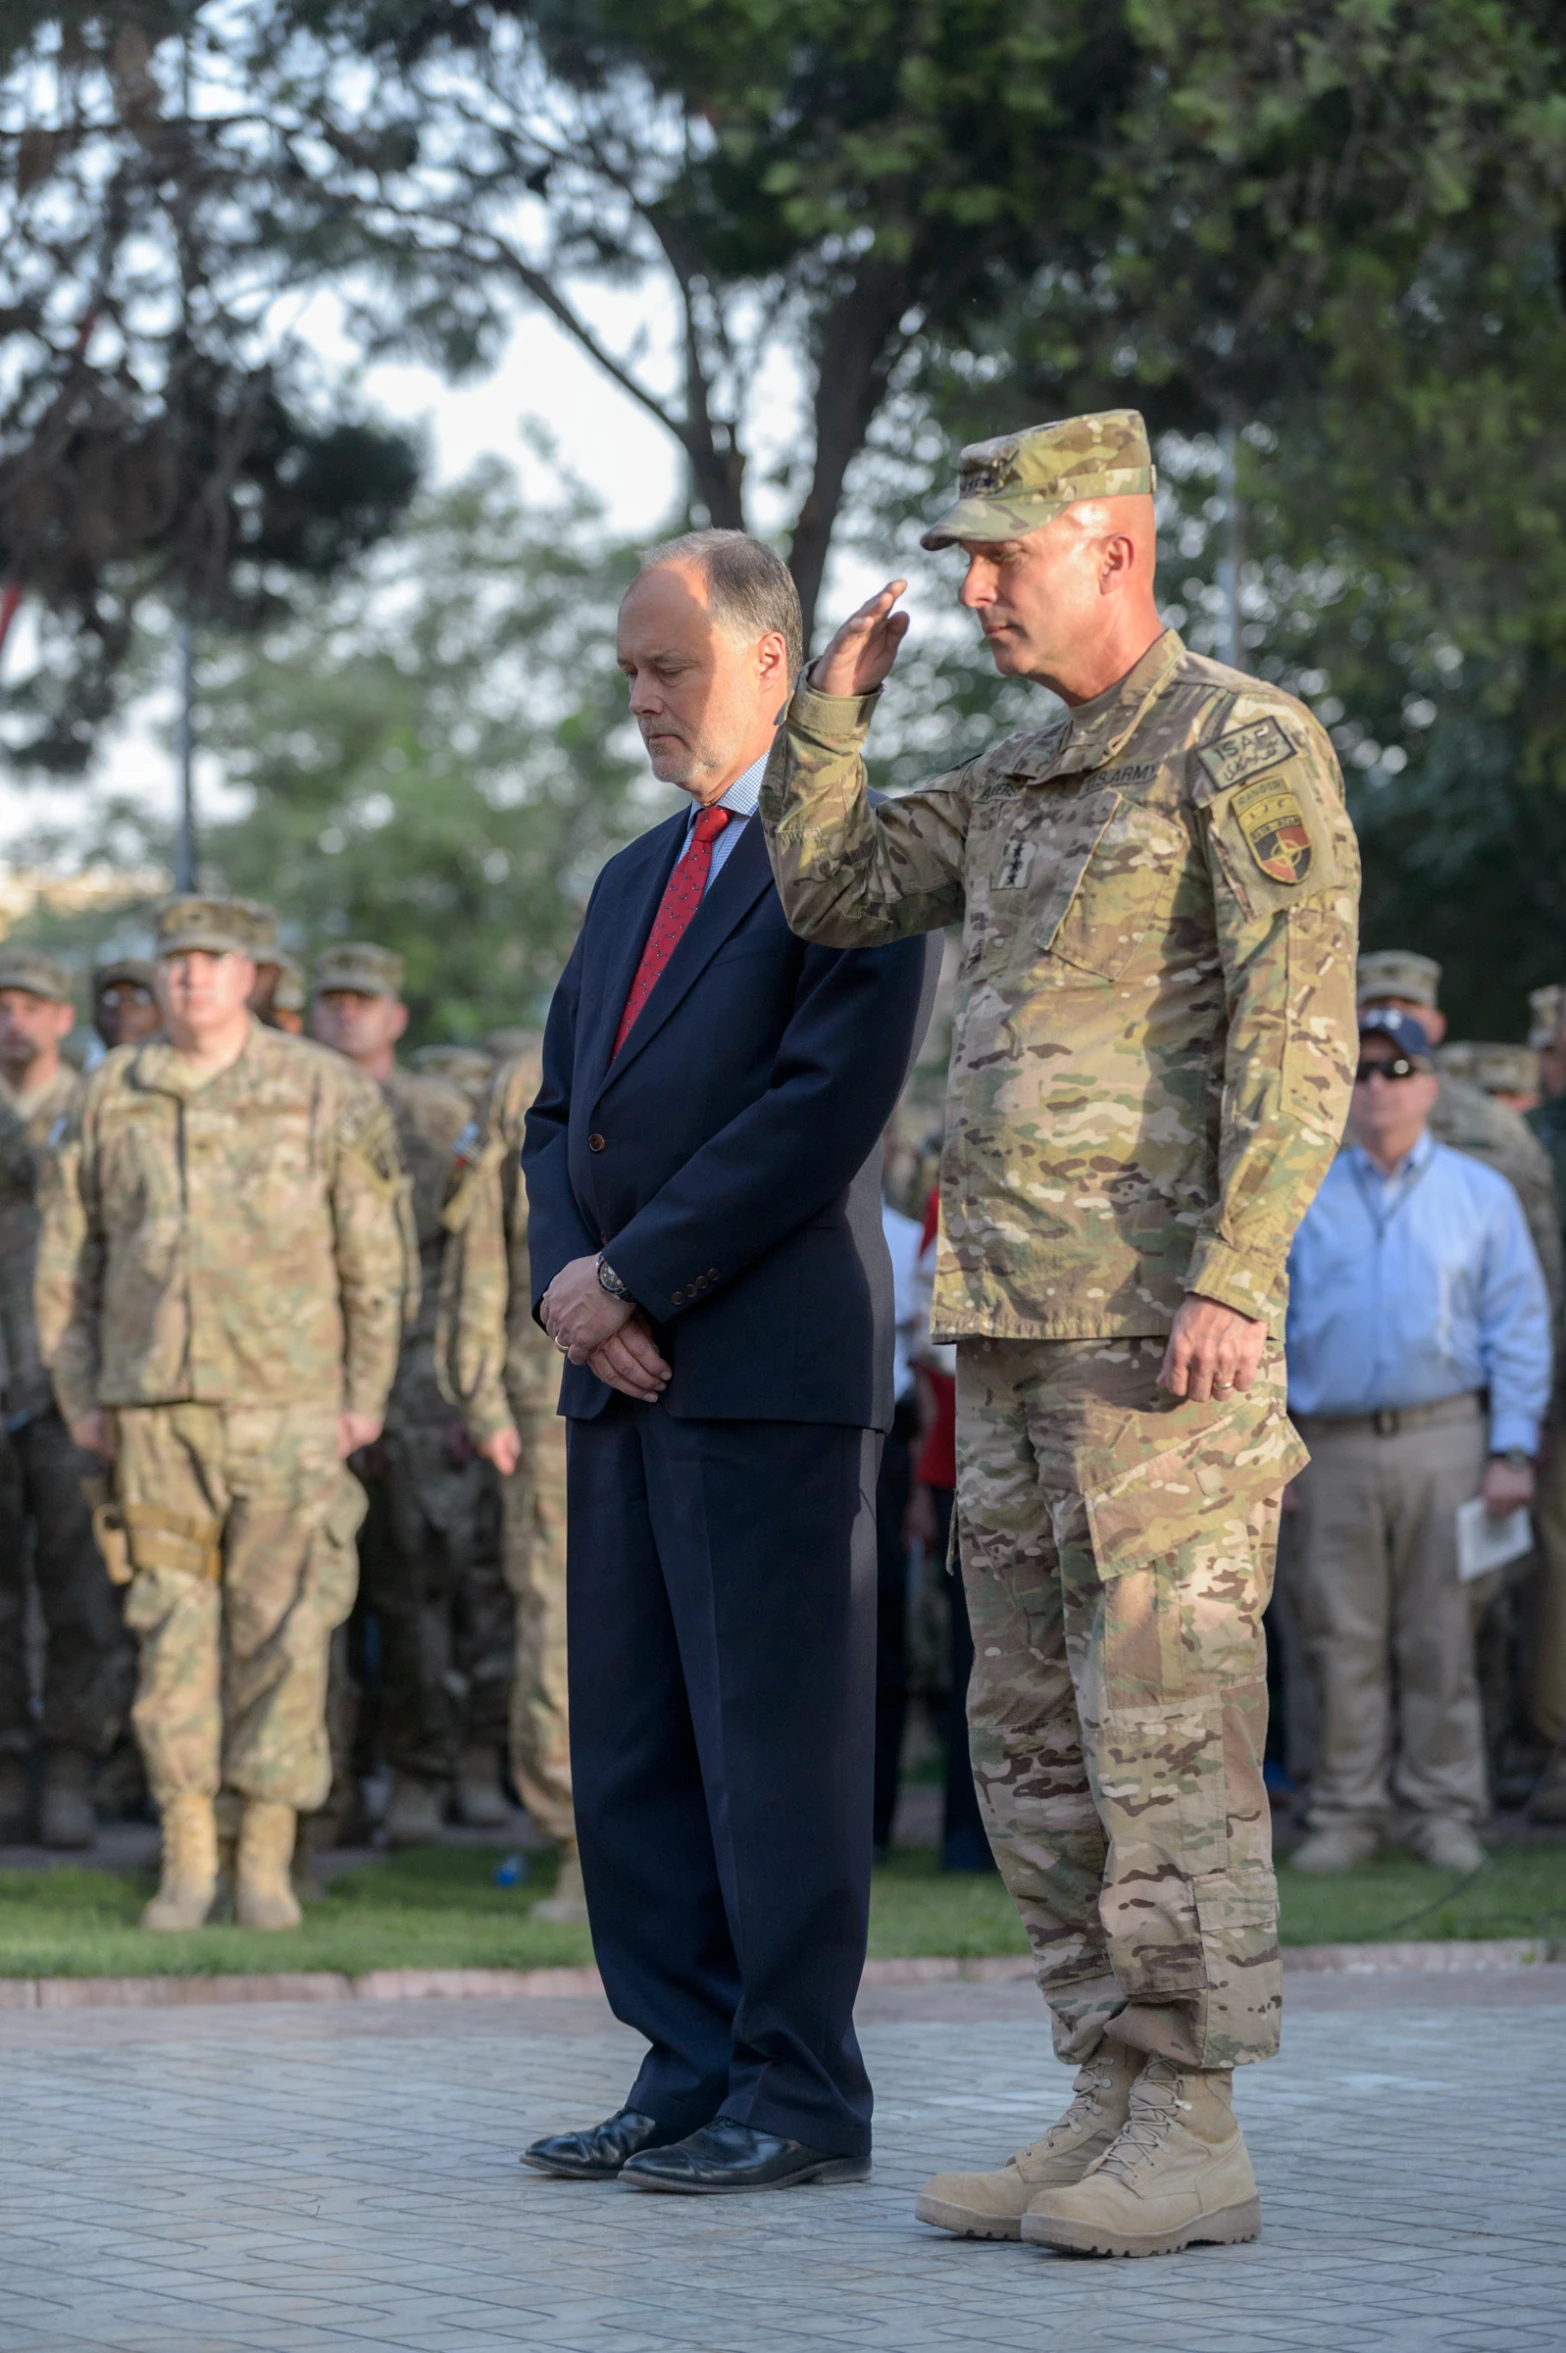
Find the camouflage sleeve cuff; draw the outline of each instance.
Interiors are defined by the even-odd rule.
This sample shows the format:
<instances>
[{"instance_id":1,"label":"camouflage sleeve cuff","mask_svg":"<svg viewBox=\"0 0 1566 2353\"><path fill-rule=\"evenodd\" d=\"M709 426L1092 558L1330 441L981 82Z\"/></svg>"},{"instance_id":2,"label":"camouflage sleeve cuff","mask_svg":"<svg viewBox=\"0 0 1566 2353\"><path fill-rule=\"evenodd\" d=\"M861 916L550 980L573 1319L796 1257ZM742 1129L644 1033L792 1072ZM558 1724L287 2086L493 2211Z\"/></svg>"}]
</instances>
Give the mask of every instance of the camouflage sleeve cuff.
<instances>
[{"instance_id":1,"label":"camouflage sleeve cuff","mask_svg":"<svg viewBox=\"0 0 1566 2353\"><path fill-rule=\"evenodd\" d=\"M785 717L787 726L825 744L857 748L870 727L881 689L876 689L860 697L838 697L821 694L808 684L808 670L797 686Z\"/></svg>"},{"instance_id":2,"label":"camouflage sleeve cuff","mask_svg":"<svg viewBox=\"0 0 1566 2353\"><path fill-rule=\"evenodd\" d=\"M1186 1291L1213 1299L1252 1319L1271 1320L1278 1307L1282 1290L1282 1268L1279 1264L1241 1253L1218 1236L1199 1238L1185 1280Z\"/></svg>"},{"instance_id":3,"label":"camouflage sleeve cuff","mask_svg":"<svg viewBox=\"0 0 1566 2353\"><path fill-rule=\"evenodd\" d=\"M460 1412L468 1434L475 1444L481 1445L514 1425L515 1417L504 1391L486 1386L479 1394L460 1403Z\"/></svg>"}]
</instances>

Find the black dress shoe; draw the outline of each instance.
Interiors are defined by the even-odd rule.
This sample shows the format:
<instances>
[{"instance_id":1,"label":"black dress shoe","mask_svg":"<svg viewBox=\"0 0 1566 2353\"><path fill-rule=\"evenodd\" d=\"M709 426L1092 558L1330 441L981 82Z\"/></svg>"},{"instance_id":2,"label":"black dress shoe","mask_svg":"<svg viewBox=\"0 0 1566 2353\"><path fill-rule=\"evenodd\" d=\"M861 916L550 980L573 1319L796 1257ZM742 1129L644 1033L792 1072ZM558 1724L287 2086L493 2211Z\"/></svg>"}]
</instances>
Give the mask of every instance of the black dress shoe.
<instances>
[{"instance_id":1,"label":"black dress shoe","mask_svg":"<svg viewBox=\"0 0 1566 2353\"><path fill-rule=\"evenodd\" d=\"M566 2180L612 2180L636 2152L659 2148L683 2138L678 2128L661 2128L652 2117L625 2108L600 2124L582 2131L549 2136L529 2146L519 2161L537 2170Z\"/></svg>"},{"instance_id":2,"label":"black dress shoe","mask_svg":"<svg viewBox=\"0 0 1566 2353\"><path fill-rule=\"evenodd\" d=\"M643 2190L681 2194L725 2194L787 2187L811 2182L843 2183L864 2181L870 2174L870 2159L841 2157L814 2150L794 2140L759 2132L741 2123L719 2119L676 2143L645 2151L627 2162L619 2177L623 2183Z\"/></svg>"}]
</instances>

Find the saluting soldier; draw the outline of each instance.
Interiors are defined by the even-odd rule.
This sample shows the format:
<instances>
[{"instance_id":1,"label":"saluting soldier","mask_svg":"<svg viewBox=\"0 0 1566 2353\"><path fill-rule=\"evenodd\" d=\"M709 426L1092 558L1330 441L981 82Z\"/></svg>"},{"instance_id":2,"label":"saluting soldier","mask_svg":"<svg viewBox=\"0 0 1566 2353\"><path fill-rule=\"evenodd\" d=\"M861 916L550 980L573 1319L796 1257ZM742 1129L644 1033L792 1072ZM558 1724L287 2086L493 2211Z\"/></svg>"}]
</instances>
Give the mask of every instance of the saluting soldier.
<instances>
[{"instance_id":1,"label":"saluting soldier","mask_svg":"<svg viewBox=\"0 0 1566 2353\"><path fill-rule=\"evenodd\" d=\"M437 1339L437 1367L445 1392L459 1403L474 1444L502 1475L504 1571L516 1608L515 1665L511 1689L510 1746L513 1775L532 1819L558 1848L556 1887L534 1913L555 1923L586 1924L587 1912L575 1834L569 1750L566 1629L566 1425L555 1409L560 1382L559 1355L533 1316L527 1241L527 1204L519 1160L526 1114L541 1081L541 1037L509 1032L513 1056L497 1072L487 1101L460 1143L445 1211L449 1231Z\"/></svg>"},{"instance_id":2,"label":"saluting soldier","mask_svg":"<svg viewBox=\"0 0 1566 2353\"><path fill-rule=\"evenodd\" d=\"M329 1639L351 1609L357 1577L353 1543L365 1499L345 1460L378 1435L397 1359L405 1288L417 1278L404 1245L404 1183L390 1118L377 1088L336 1054L265 1028L246 1009L255 978L253 917L243 904L185 896L163 908L157 926L157 987L165 1034L110 1054L85 1082L45 1173L37 1306L42 1350L74 1441L113 1465L114 1505L128 1578L127 1617L141 1648L133 1719L163 1827L163 1881L142 1922L157 1931L199 1927L216 1897L218 1793L240 1801L235 1915L243 1926L278 1930L299 1924L289 1876L298 1813L321 1805L331 1776L324 1718Z\"/></svg>"},{"instance_id":3,"label":"saluting soldier","mask_svg":"<svg viewBox=\"0 0 1566 2353\"><path fill-rule=\"evenodd\" d=\"M394 1774L386 1827L393 1846L437 1840L449 1808L469 1827L498 1828L510 1817L500 1785L512 1664L511 1608L501 1573L493 1471L477 1457L435 1378L434 1337L445 1233L440 1214L456 1144L471 1115L466 1097L439 1077L399 1067L395 1049L408 1024L402 956L375 943L357 942L326 951L316 961L310 1020L315 1037L353 1060L384 1093L406 1169L420 1260L420 1310L405 1333L383 1438L362 1465L371 1503L359 1541L365 1601L375 1612L381 1641L380 1739Z\"/></svg>"},{"instance_id":4,"label":"saluting soldier","mask_svg":"<svg viewBox=\"0 0 1566 2353\"><path fill-rule=\"evenodd\" d=\"M846 623L794 692L760 798L780 891L795 930L832 947L863 947L962 923L932 1333L958 1345L958 1540L976 1651L969 1701L974 1769L991 1842L1029 1935L1061 2058L1077 2062L1076 2096L1060 2123L994 2174L937 2176L918 2201L921 2218L955 2232L1121 2255L1255 2236L1260 2203L1231 2104L1231 2069L1275 2051L1282 2003L1269 1813L1261 1772L1266 1707L1263 1636L1282 1487L1305 1459L1285 1412L1280 1345L1286 1252L1341 1137L1353 1078L1357 857L1331 744L1311 714L1283 691L1191 652L1156 612L1154 476L1142 418L1119 410L1026 430L962 452L959 500L922 542L964 551L963 603L977 617L999 671L1052 688L1064 706L907 797L870 804L860 751L907 623L893 582Z\"/></svg>"}]
</instances>

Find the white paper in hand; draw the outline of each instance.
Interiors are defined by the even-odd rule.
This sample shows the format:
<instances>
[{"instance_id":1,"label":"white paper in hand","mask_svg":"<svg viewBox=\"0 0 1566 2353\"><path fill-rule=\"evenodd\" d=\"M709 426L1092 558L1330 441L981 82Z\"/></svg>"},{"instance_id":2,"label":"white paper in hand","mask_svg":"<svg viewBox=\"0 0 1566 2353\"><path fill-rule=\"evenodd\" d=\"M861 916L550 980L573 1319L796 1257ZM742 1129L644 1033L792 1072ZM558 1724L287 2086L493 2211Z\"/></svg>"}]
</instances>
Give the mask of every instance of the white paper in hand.
<instances>
[{"instance_id":1,"label":"white paper in hand","mask_svg":"<svg viewBox=\"0 0 1566 2353\"><path fill-rule=\"evenodd\" d=\"M1499 1518L1489 1514L1481 1496L1474 1498L1457 1509L1456 1524L1459 1580L1469 1582L1512 1562L1532 1548L1533 1536L1528 1511L1521 1507Z\"/></svg>"}]
</instances>

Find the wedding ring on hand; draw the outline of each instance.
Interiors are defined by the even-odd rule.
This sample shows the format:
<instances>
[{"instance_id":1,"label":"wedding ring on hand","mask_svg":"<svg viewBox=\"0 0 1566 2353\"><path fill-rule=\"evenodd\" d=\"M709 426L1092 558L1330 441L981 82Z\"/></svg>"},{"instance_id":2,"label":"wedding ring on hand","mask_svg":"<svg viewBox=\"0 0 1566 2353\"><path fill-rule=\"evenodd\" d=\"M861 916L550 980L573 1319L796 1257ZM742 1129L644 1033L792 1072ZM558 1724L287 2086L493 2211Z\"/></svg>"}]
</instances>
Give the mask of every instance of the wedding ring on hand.
<instances>
[{"instance_id":1,"label":"wedding ring on hand","mask_svg":"<svg viewBox=\"0 0 1566 2353\"><path fill-rule=\"evenodd\" d=\"M570 1343L556 1335L551 1335L553 1343L559 1352L569 1354Z\"/></svg>"},{"instance_id":2,"label":"wedding ring on hand","mask_svg":"<svg viewBox=\"0 0 1566 2353\"><path fill-rule=\"evenodd\" d=\"M1232 1393L1234 1384L1227 1382L1213 1382L1213 1393L1217 1395L1224 1395Z\"/></svg>"}]
</instances>

